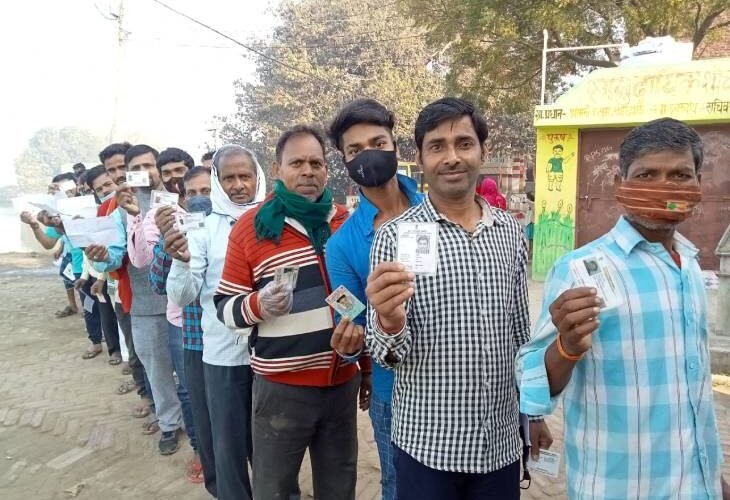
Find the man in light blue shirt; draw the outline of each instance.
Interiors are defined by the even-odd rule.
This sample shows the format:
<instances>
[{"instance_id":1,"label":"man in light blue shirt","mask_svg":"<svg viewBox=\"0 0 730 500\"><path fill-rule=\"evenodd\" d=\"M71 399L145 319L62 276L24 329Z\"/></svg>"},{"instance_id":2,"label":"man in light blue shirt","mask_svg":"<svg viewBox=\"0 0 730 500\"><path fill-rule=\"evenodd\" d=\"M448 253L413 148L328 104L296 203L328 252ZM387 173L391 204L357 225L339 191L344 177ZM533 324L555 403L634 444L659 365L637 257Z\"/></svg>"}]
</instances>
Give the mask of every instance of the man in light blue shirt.
<instances>
[{"instance_id":1,"label":"man in light blue shirt","mask_svg":"<svg viewBox=\"0 0 730 500\"><path fill-rule=\"evenodd\" d=\"M565 457L569 498L574 499L722 499L721 474L722 457L713 403L704 284L697 258L698 249L674 229L689 216L701 197L699 181L703 155L701 140L694 130L675 120L664 117L630 131L621 146L616 195L626 212L609 233L557 260L547 279L543 309L532 340L520 349L515 367L521 388L520 410L528 414L547 414L553 411L560 395L564 397L565 431ZM608 309L594 287L578 287L570 269L571 261L605 261L623 303Z\"/></svg>"},{"instance_id":2,"label":"man in light blue shirt","mask_svg":"<svg viewBox=\"0 0 730 500\"><path fill-rule=\"evenodd\" d=\"M344 286L363 303L367 302L365 290L369 273L369 259L370 249L376 229L384 222L401 214L410 207L420 203L424 196L417 191L416 181L403 175L397 175L397 152L392 130L395 122L395 116L381 104L371 99L358 99L345 106L334 119L330 128L330 136L335 146L341 152L350 176L360 186L359 207L328 241L326 248L326 262L332 288ZM360 405L363 410L369 408L381 464L382 500L395 500L395 481L391 449L391 400L393 384L393 373L374 363L372 369L372 391L368 403L366 386L360 391ZM353 322L362 329L367 325L364 311Z\"/></svg>"}]
</instances>

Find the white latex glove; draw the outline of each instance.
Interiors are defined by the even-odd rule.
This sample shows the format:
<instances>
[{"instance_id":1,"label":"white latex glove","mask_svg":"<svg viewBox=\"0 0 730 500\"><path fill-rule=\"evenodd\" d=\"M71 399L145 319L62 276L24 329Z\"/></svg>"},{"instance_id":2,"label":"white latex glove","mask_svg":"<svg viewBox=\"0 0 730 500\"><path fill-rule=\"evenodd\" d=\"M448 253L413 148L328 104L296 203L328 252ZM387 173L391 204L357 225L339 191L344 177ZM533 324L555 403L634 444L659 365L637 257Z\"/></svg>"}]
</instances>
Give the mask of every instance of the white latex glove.
<instances>
[{"instance_id":1,"label":"white latex glove","mask_svg":"<svg viewBox=\"0 0 730 500\"><path fill-rule=\"evenodd\" d=\"M285 315L289 313L292 307L293 301L293 290L285 284L272 281L259 291L259 304L263 318L267 320Z\"/></svg>"}]
</instances>

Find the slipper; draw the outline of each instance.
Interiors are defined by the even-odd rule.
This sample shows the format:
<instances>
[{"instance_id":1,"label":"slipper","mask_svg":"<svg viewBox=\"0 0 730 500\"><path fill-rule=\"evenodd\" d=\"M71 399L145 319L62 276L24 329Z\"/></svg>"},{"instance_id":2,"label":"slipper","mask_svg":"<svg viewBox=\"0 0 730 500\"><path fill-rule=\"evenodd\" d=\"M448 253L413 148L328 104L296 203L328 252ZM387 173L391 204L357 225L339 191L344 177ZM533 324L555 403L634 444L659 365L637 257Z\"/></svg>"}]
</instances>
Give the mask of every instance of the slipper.
<instances>
[{"instance_id":1,"label":"slipper","mask_svg":"<svg viewBox=\"0 0 730 500\"><path fill-rule=\"evenodd\" d=\"M82 359L92 359L99 355L102 351L102 349L101 345L96 345L92 347L89 347L86 351L82 356Z\"/></svg>"},{"instance_id":2,"label":"slipper","mask_svg":"<svg viewBox=\"0 0 730 500\"><path fill-rule=\"evenodd\" d=\"M159 425L158 419L155 418L144 422L143 427L142 434L146 435L150 435L154 434L160 430Z\"/></svg>"},{"instance_id":3,"label":"slipper","mask_svg":"<svg viewBox=\"0 0 730 500\"><path fill-rule=\"evenodd\" d=\"M138 389L136 384L133 380L129 380L124 382L116 389L115 393L118 395L123 395Z\"/></svg>"},{"instance_id":4,"label":"slipper","mask_svg":"<svg viewBox=\"0 0 730 500\"><path fill-rule=\"evenodd\" d=\"M122 363L122 358L117 352L110 357L108 361L109 365L116 366Z\"/></svg>"},{"instance_id":5,"label":"slipper","mask_svg":"<svg viewBox=\"0 0 730 500\"><path fill-rule=\"evenodd\" d=\"M73 309L69 306L66 306L66 308L62 310L58 311L56 311L55 316L58 318L62 318L77 314L77 311Z\"/></svg>"},{"instance_id":6,"label":"slipper","mask_svg":"<svg viewBox=\"0 0 730 500\"><path fill-rule=\"evenodd\" d=\"M146 405L142 404L133 408L131 415L132 416L136 418L143 418L149 415L151 412L149 405Z\"/></svg>"}]
</instances>

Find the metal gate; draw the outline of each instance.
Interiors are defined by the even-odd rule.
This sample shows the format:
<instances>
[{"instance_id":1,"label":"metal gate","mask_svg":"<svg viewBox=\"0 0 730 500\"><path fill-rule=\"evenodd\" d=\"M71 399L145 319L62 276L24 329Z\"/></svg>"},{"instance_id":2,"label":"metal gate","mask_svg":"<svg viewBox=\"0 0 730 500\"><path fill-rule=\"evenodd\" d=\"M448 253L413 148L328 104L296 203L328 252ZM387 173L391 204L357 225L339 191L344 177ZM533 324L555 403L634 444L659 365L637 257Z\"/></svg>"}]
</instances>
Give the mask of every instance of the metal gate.
<instances>
[{"instance_id":1,"label":"metal gate","mask_svg":"<svg viewBox=\"0 0 730 500\"><path fill-rule=\"evenodd\" d=\"M581 246L601 236L611 229L622 212L614 196L614 177L619 171L618 155L620 144L629 129L588 129L581 131L579 137L580 165L578 171L578 179L576 225L576 246ZM700 262L703 269L718 270L719 261L714 252L721 237L730 222L730 124L695 126L703 141L705 154L701 180L703 200L695 216L679 226L679 231L693 242L700 249Z\"/></svg>"}]
</instances>

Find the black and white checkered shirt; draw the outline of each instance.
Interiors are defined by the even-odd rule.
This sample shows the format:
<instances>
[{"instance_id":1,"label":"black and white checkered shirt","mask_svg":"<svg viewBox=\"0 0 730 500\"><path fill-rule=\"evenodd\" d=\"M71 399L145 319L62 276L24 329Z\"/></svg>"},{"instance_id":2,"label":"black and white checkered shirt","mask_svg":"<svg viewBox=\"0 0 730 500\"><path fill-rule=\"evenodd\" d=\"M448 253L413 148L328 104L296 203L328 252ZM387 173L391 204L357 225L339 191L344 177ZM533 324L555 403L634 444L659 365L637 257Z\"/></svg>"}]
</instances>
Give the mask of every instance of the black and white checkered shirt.
<instances>
[{"instance_id":1,"label":"black and white checkered shirt","mask_svg":"<svg viewBox=\"0 0 730 500\"><path fill-rule=\"evenodd\" d=\"M514 360L519 347L529 340L529 317L526 274L527 249L520 225L511 216L500 210L492 209L479 198L483 215L474 232L470 233L437 212L427 197L424 202L381 226L375 237L371 252L371 270L381 262L396 260L397 222L437 222L439 227L437 272L434 276L418 275L415 282L415 293L407 305L407 320L405 328L394 336L380 331L374 309L370 308L366 341L373 358L381 365L395 369L392 434L394 444L428 467L439 470L468 473L489 473L519 460L521 451L517 390L514 375Z\"/></svg>"}]
</instances>

